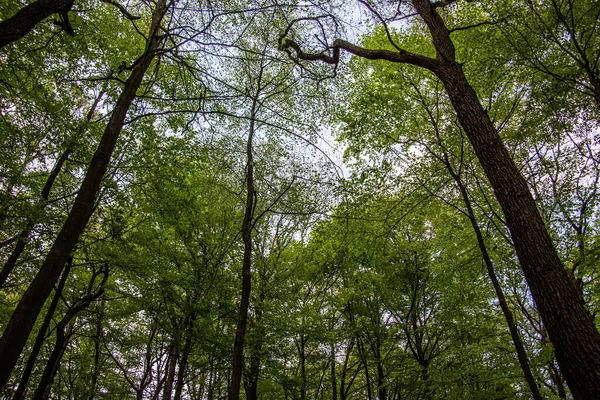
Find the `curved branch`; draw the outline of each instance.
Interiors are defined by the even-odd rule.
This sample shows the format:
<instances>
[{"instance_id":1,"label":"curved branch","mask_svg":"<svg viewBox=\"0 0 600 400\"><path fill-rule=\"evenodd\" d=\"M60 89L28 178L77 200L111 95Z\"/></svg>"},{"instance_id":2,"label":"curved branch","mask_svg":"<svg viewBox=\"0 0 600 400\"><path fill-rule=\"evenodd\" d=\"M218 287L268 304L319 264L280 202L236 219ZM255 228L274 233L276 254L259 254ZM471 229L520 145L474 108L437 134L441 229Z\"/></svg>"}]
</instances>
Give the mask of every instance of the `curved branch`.
<instances>
[{"instance_id":1,"label":"curved branch","mask_svg":"<svg viewBox=\"0 0 600 400\"><path fill-rule=\"evenodd\" d=\"M331 55L324 52L316 53L310 53L303 51L300 45L292 39L286 39L280 37L279 49L286 52L292 56L291 49L295 53L294 57L302 60L311 61L320 61L336 66L339 62L340 49L344 50L359 57L372 60L384 60L396 63L400 63L409 64L425 68L433 72L437 69L437 61L431 58L409 52L405 50L393 51L382 49L368 49L354 44L342 39L336 39L331 47Z\"/></svg>"}]
</instances>

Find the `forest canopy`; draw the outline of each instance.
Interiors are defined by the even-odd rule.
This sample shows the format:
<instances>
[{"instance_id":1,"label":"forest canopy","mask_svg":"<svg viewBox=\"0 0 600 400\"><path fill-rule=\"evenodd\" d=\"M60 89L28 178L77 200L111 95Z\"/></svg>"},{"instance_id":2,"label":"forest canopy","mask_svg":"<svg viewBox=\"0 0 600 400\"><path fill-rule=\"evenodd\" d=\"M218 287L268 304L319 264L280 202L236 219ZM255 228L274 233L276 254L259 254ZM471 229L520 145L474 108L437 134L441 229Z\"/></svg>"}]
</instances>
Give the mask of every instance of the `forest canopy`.
<instances>
[{"instance_id":1,"label":"forest canopy","mask_svg":"<svg viewBox=\"0 0 600 400\"><path fill-rule=\"evenodd\" d=\"M1 399L247 399L284 400L509 399L600 399L600 269L600 127L600 2L589 0L509 0L311 1L93 0L5 0L0 5L0 395Z\"/></svg>"}]
</instances>

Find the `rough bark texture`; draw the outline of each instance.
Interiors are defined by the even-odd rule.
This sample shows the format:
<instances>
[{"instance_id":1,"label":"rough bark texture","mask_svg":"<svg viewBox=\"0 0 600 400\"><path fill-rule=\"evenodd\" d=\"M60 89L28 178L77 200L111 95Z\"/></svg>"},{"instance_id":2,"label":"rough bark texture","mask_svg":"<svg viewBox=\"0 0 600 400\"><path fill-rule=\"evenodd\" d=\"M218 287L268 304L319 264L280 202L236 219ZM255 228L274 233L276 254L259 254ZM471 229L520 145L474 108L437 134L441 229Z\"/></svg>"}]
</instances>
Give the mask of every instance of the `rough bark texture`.
<instances>
[{"instance_id":1,"label":"rough bark texture","mask_svg":"<svg viewBox=\"0 0 600 400\"><path fill-rule=\"evenodd\" d=\"M4 387L20 355L38 316L55 283L59 278L65 263L73 250L91 215L97 194L125 120L126 115L141 83L144 75L155 55L160 42L159 35L159 23L165 11L165 0L161 0L155 12L146 50L133 69L116 104L98 147L91 161L72 208L65 222L38 273L19 302L0 340L0 390Z\"/></svg>"},{"instance_id":2,"label":"rough bark texture","mask_svg":"<svg viewBox=\"0 0 600 400\"><path fill-rule=\"evenodd\" d=\"M0 48L16 41L24 36L32 30L38 23L55 13L61 13L66 14L73 6L74 0L38 0L22 8L13 16L1 22L0 23Z\"/></svg>"}]
</instances>

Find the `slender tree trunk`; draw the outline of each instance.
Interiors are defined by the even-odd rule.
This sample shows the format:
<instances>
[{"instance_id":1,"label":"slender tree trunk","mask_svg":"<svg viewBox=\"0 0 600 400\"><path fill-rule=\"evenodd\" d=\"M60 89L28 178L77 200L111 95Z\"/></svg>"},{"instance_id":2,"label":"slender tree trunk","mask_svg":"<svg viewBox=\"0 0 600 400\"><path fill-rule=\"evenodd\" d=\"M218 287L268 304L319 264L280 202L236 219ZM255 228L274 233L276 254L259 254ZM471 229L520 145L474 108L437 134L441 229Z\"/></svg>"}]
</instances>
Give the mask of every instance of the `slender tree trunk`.
<instances>
[{"instance_id":1,"label":"slender tree trunk","mask_svg":"<svg viewBox=\"0 0 600 400\"><path fill-rule=\"evenodd\" d=\"M0 22L0 48L16 41L24 36L28 33L39 23L54 13L62 13L66 19L66 14L73 6L74 0L38 0L20 9L14 16Z\"/></svg>"},{"instance_id":2,"label":"slender tree trunk","mask_svg":"<svg viewBox=\"0 0 600 400\"><path fill-rule=\"evenodd\" d=\"M336 369L335 346L333 342L330 346L330 362L331 374L332 396L332 400L337 400L338 398L337 392Z\"/></svg>"},{"instance_id":3,"label":"slender tree trunk","mask_svg":"<svg viewBox=\"0 0 600 400\"><path fill-rule=\"evenodd\" d=\"M32 398L34 400L41 400L48 399L53 381L59 368L62 357L70 339L72 333L65 333L66 325L62 320L56 328L56 340L54 348L43 372L42 377Z\"/></svg>"},{"instance_id":4,"label":"slender tree trunk","mask_svg":"<svg viewBox=\"0 0 600 400\"><path fill-rule=\"evenodd\" d=\"M488 178L505 215L520 263L534 299L550 338L555 348L557 359L573 395L577 399L600 398L600 335L594 325L591 317L580 302L580 298L557 254L556 250L527 185L509 154L492 122L478 100L477 95L466 79L461 66L456 60L454 46L444 22L428 0L413 0L413 4L428 27L437 51L437 64L434 72L441 79L460 121Z\"/></svg>"},{"instance_id":5,"label":"slender tree trunk","mask_svg":"<svg viewBox=\"0 0 600 400\"><path fill-rule=\"evenodd\" d=\"M15 247L0 272L0 288L5 284L16 263L26 246L30 235L35 224L33 216L30 216L27 220L26 226L20 233ZM41 195L41 200L37 207L41 210L46 206L50 191L56 179L72 149L69 147L60 156L47 179Z\"/></svg>"},{"instance_id":6,"label":"slender tree trunk","mask_svg":"<svg viewBox=\"0 0 600 400\"><path fill-rule=\"evenodd\" d=\"M102 339L103 333L103 328L104 310L106 301L106 297L102 297L100 306L99 306L95 321L96 325L95 333L93 338L94 344L94 362L90 387L90 395L88 396L88 400L93 400L95 396L97 389L100 372L100 358L101 354L100 345Z\"/></svg>"},{"instance_id":7,"label":"slender tree trunk","mask_svg":"<svg viewBox=\"0 0 600 400\"><path fill-rule=\"evenodd\" d=\"M89 306L94 301L104 293L104 287L108 277L108 267L104 267L100 272L94 272L90 281L85 295L77 300L73 306L69 309L57 325L55 329L56 333L56 340L54 348L48 361L39 384L32 399L36 400L47 399L53 382L60 365L61 360L65 350L73 333L73 324L71 323L78 314ZM104 276L97 291L93 291L96 280L99 275ZM66 332L68 326L68 332Z\"/></svg>"},{"instance_id":8,"label":"slender tree trunk","mask_svg":"<svg viewBox=\"0 0 600 400\"><path fill-rule=\"evenodd\" d=\"M147 70L155 56L161 41L159 34L160 22L166 10L166 0L160 0L154 15L146 50L133 69L117 102L99 145L91 161L72 208L63 226L38 273L20 300L8 323L0 340L0 391L4 387L20 355L44 303L58 279L65 263L73 250L91 215L101 183L125 120L126 115Z\"/></svg>"},{"instance_id":9,"label":"slender tree trunk","mask_svg":"<svg viewBox=\"0 0 600 400\"><path fill-rule=\"evenodd\" d=\"M299 354L300 360L300 376L301 380L300 393L300 400L306 400L306 386L307 381L306 364L306 359L307 357L305 349L305 337L302 332L300 335L300 343L298 347Z\"/></svg>"},{"instance_id":10,"label":"slender tree trunk","mask_svg":"<svg viewBox=\"0 0 600 400\"><path fill-rule=\"evenodd\" d=\"M30 354L28 360L16 391L13 397L13 400L21 400L24 395L36 361L46 337L46 333L50 325L63 291L67 279L69 275L72 264L72 260L69 260L67 263L55 292L47 313L41 326Z\"/></svg>"},{"instance_id":11,"label":"slender tree trunk","mask_svg":"<svg viewBox=\"0 0 600 400\"><path fill-rule=\"evenodd\" d=\"M261 89L262 67L259 76L257 79L257 90L252 100L252 104L250 114L250 124L247 143L246 154L247 159L246 174L246 202L244 218L242 226L242 235L244 246L244 253L242 269L242 289L236 333L233 352L232 372L231 379L228 390L228 400L239 400L243 369L243 355L251 288L252 246L252 239L251 235L253 220L255 195L254 180L253 146L252 142L255 131L255 126L256 114L258 110L258 99Z\"/></svg>"},{"instance_id":12,"label":"slender tree trunk","mask_svg":"<svg viewBox=\"0 0 600 400\"><path fill-rule=\"evenodd\" d=\"M352 338L349 342L344 359L340 380L340 400L346 400L351 387L354 380L351 380L346 386L346 375L347 377L349 359L354 346L354 339Z\"/></svg>"},{"instance_id":13,"label":"slender tree trunk","mask_svg":"<svg viewBox=\"0 0 600 400\"><path fill-rule=\"evenodd\" d=\"M372 400L373 396L372 395L372 387L369 370L366 355L364 350L364 346L359 336L357 336L356 340L357 344L357 348L364 368L367 393L368 400Z\"/></svg>"},{"instance_id":14,"label":"slender tree trunk","mask_svg":"<svg viewBox=\"0 0 600 400\"><path fill-rule=\"evenodd\" d=\"M378 396L379 394L378 400L387 400L387 388L385 380L385 376L383 366L381 359L381 355L378 346L377 350L378 350L376 355L377 359L377 370L378 376L377 375L378 392Z\"/></svg>"},{"instance_id":15,"label":"slender tree trunk","mask_svg":"<svg viewBox=\"0 0 600 400\"><path fill-rule=\"evenodd\" d=\"M508 305L502 288L496 275L494 266L486 246L484 238L476 218L468 192L459 174L454 169L449 159L448 153L443 146L440 133L436 124L435 128L438 145L442 148L442 153L441 157L434 154L444 165L454 180L458 188L465 206L467 216L476 236L477 242L489 276L499 302L500 307L507 323L517 354L520 365L533 397L536 400L543 400L535 379L531 370L528 357L512 313Z\"/></svg>"}]
</instances>

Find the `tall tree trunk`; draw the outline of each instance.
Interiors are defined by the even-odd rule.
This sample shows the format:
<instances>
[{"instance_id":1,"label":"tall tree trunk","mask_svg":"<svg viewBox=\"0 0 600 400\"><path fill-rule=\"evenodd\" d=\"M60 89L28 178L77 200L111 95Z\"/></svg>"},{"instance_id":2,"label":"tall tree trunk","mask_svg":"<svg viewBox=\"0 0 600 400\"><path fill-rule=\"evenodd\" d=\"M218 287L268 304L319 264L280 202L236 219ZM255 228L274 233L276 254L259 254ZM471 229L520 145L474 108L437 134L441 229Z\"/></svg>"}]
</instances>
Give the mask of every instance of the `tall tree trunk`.
<instances>
[{"instance_id":1,"label":"tall tree trunk","mask_svg":"<svg viewBox=\"0 0 600 400\"><path fill-rule=\"evenodd\" d=\"M590 316L581 303L580 298L557 254L556 250L527 185L509 154L492 122L478 100L477 95L466 79L461 66L455 59L455 49L448 30L440 17L428 0L412 0L417 11L429 28L437 53L437 67L433 70L442 82L457 114L458 120L466 133L503 209L521 266L545 326L556 351L557 359L575 399L600 398L600 335L596 329Z\"/></svg>"},{"instance_id":2,"label":"tall tree trunk","mask_svg":"<svg viewBox=\"0 0 600 400\"><path fill-rule=\"evenodd\" d=\"M174 339L172 343L170 344L168 352L168 360L165 381L163 392L163 400L171 400L172 395L172 391L175 377L175 372L177 364L178 354L178 339Z\"/></svg>"},{"instance_id":3,"label":"tall tree trunk","mask_svg":"<svg viewBox=\"0 0 600 400\"><path fill-rule=\"evenodd\" d=\"M335 346L333 342L330 346L330 365L331 371L330 376L332 388L332 400L337 400L338 398L337 392L336 369Z\"/></svg>"},{"instance_id":4,"label":"tall tree trunk","mask_svg":"<svg viewBox=\"0 0 600 400\"><path fill-rule=\"evenodd\" d=\"M100 305L98 308L98 312L96 316L96 327L93 339L94 343L94 362L90 387L89 395L88 400L93 400L96 394L101 365L100 360L101 354L100 345L102 340L103 334L103 325L104 313L106 298L102 297Z\"/></svg>"},{"instance_id":5,"label":"tall tree trunk","mask_svg":"<svg viewBox=\"0 0 600 400\"><path fill-rule=\"evenodd\" d=\"M33 396L33 400L39 400L48 398L53 381L59 368L62 357L71 337L73 333L73 325L71 321L82 311L86 309L94 301L104 293L104 287L108 278L108 265L98 271L94 271L84 296L78 299L58 323L55 329L56 333L56 339L54 348L45 368L38 386ZM104 276L96 291L94 291L95 282L100 275ZM68 325L71 325L67 332L66 332Z\"/></svg>"},{"instance_id":6,"label":"tall tree trunk","mask_svg":"<svg viewBox=\"0 0 600 400\"><path fill-rule=\"evenodd\" d=\"M250 112L250 123L246 149L247 164L246 169L246 201L244 218L242 226L242 235L244 246L244 252L242 270L242 291L239 309L238 320L234 345L231 379L228 390L228 400L239 400L243 369L243 355L251 288L252 246L252 239L251 235L254 213L254 202L255 198L254 179L253 146L252 142L255 131L256 114L259 106L258 99L260 95L263 69L261 68L260 73L257 79L257 90L252 100L252 104Z\"/></svg>"},{"instance_id":7,"label":"tall tree trunk","mask_svg":"<svg viewBox=\"0 0 600 400\"><path fill-rule=\"evenodd\" d=\"M0 48L16 41L24 36L28 33L39 23L54 13L59 13L63 14L63 18L67 18L66 14L73 6L74 0L38 0L20 9L14 16L0 22Z\"/></svg>"},{"instance_id":8,"label":"tall tree trunk","mask_svg":"<svg viewBox=\"0 0 600 400\"><path fill-rule=\"evenodd\" d=\"M187 371L188 359L191 352L192 347L192 343L191 332L188 332L183 349L178 369L177 380L175 385L175 389L174 400L181 400L186 375ZM192 329L191 322L187 329Z\"/></svg>"},{"instance_id":9,"label":"tall tree trunk","mask_svg":"<svg viewBox=\"0 0 600 400\"><path fill-rule=\"evenodd\" d=\"M126 115L147 70L155 56L162 39L159 33L161 20L166 10L166 0L160 0L154 13L146 50L133 69L116 104L98 147L91 161L72 208L38 273L22 297L11 317L0 340L0 391L4 387L20 355L39 314L54 285L58 280L64 265L74 248L90 217L101 183L125 120Z\"/></svg>"},{"instance_id":10,"label":"tall tree trunk","mask_svg":"<svg viewBox=\"0 0 600 400\"><path fill-rule=\"evenodd\" d=\"M53 381L59 368L62 357L70 339L72 332L67 333L65 332L66 326L62 320L56 328L56 339L54 348L43 372L42 377L32 398L34 400L41 400L48 399Z\"/></svg>"},{"instance_id":11,"label":"tall tree trunk","mask_svg":"<svg viewBox=\"0 0 600 400\"><path fill-rule=\"evenodd\" d=\"M358 352L364 368L367 393L367 399L372 400L373 396L372 395L372 387L368 365L368 363L363 343L360 337L358 334L356 340Z\"/></svg>"},{"instance_id":12,"label":"tall tree trunk","mask_svg":"<svg viewBox=\"0 0 600 400\"><path fill-rule=\"evenodd\" d=\"M543 400L535 379L531 370L528 357L512 313L507 302L502 288L498 280L493 263L487 249L484 238L476 218L468 191L459 173L455 171L449 158L448 152L443 145L440 133L436 122L432 119L436 135L438 145L442 150L441 156L435 153L431 150L432 155L441 161L453 179L460 193L466 209L466 215L470 223L475 234L479 249L486 266L487 272L490 279L499 302L500 307L508 326L517 354L520 365L533 397L536 400ZM428 110L430 117L434 115Z\"/></svg>"},{"instance_id":13,"label":"tall tree trunk","mask_svg":"<svg viewBox=\"0 0 600 400\"><path fill-rule=\"evenodd\" d=\"M69 275L72 264L72 260L69 260L66 265L46 315L38 333L33 347L15 393L12 400L21 400L24 395L36 361L46 337L46 333L50 325L63 291L67 279Z\"/></svg>"}]
</instances>

